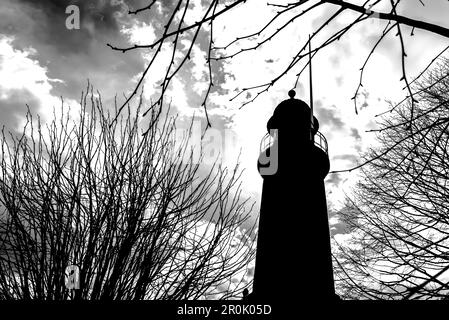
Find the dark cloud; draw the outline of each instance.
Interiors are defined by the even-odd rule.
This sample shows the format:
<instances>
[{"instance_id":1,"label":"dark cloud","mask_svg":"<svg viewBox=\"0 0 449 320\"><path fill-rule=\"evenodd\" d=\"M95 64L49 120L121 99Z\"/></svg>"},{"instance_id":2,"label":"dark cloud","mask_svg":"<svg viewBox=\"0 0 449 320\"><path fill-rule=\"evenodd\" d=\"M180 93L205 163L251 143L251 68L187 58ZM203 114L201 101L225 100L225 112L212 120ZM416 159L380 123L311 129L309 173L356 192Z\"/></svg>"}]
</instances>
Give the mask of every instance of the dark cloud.
<instances>
[{"instance_id":1,"label":"dark cloud","mask_svg":"<svg viewBox=\"0 0 449 320\"><path fill-rule=\"evenodd\" d=\"M361 140L361 135L359 133L358 129L354 128L351 128L350 131L351 131L350 135L356 140Z\"/></svg>"},{"instance_id":2,"label":"dark cloud","mask_svg":"<svg viewBox=\"0 0 449 320\"><path fill-rule=\"evenodd\" d=\"M29 107L31 112L33 113L41 107L39 101L31 92L26 89L20 89L10 90L6 93L0 88L0 97L5 96L5 99L0 98L0 109L1 115L0 122L0 126L6 128L6 131L17 132L21 132L23 128L20 128L21 123L27 110L27 104Z\"/></svg>"},{"instance_id":3,"label":"dark cloud","mask_svg":"<svg viewBox=\"0 0 449 320\"><path fill-rule=\"evenodd\" d=\"M119 101L123 100L123 93L128 93L134 88L137 75L144 70L145 63L141 55L142 51L129 51L125 53L111 50L106 44L110 43L118 47L126 47L130 45L126 36L119 31L122 26L129 27L137 19L141 22L151 23L156 29L156 34L160 33L168 13L176 2L172 1L160 1L149 11L144 11L136 15L129 15L127 11L146 7L149 2L145 0L100 0L96 1L80 0L50 0L44 1L22 0L2 0L0 11L0 32L14 37L12 44L15 49L34 48L37 52L31 57L48 70L47 74L49 78L62 80L62 82L53 82L52 95L79 100L80 92L86 88L87 80L102 93L106 106L112 103L113 97L117 94ZM212 63L213 85L210 92L222 94L228 93L221 87L231 75L224 72L222 61ZM65 26L65 21L68 16L65 12L68 5L76 5L80 7L81 30L68 30ZM188 99L187 103L193 107L201 106L203 95L195 91L193 86L186 86ZM192 61L188 61L178 74L183 83L192 83L191 74ZM203 29L198 36L197 43L202 51L207 51L209 44L208 34ZM215 104L208 107L215 108Z\"/></svg>"},{"instance_id":4,"label":"dark cloud","mask_svg":"<svg viewBox=\"0 0 449 320\"><path fill-rule=\"evenodd\" d=\"M316 103L317 117L320 123L320 127L327 126L331 127L331 129L336 130L342 130L345 125L342 119L336 115L337 111L336 107L332 105L332 109L327 108L323 106L322 102L319 99Z\"/></svg>"},{"instance_id":5,"label":"dark cloud","mask_svg":"<svg viewBox=\"0 0 449 320\"><path fill-rule=\"evenodd\" d=\"M31 47L37 51L31 57L47 70L47 76L51 79L59 79L63 82L53 81L51 95L78 100L81 92L86 89L87 80L102 93L105 107L111 106L116 93L120 104L123 99L123 93L127 93L134 88L137 76L144 70L145 62L141 55L142 51L129 51L125 53L111 50L106 44L110 43L118 47L129 46L127 37L120 32L121 26L130 27L135 20L152 24L156 28L155 33L159 34L169 11L175 2L171 1L160 1L152 10L142 12L137 15L128 15L128 9L133 10L147 6L149 2L145 0L101 0L97 1L79 0L52 0L44 1L22 0L1 0L0 9L0 32L14 37L12 44L15 49L21 50ZM199 108L204 98L204 92L197 92L193 85L191 69L194 62L188 61L178 74L180 79L184 83L188 99L187 105L193 108ZM213 81L214 85L211 89L211 93L227 94L222 85L234 75L225 72L223 61L214 62L212 64ZM81 30L68 30L65 26L65 21L68 16L65 12L68 5L76 5L80 7L81 23ZM208 51L209 41L207 32L203 29L198 36L197 44L203 52ZM223 125L230 123L232 119L221 119L217 116L214 122L223 122ZM208 106L209 110L220 107L209 102ZM208 75L204 75L204 81L208 80Z\"/></svg>"},{"instance_id":6,"label":"dark cloud","mask_svg":"<svg viewBox=\"0 0 449 320\"><path fill-rule=\"evenodd\" d=\"M123 5L117 1L104 0L96 1L72 0L46 0L42 1L26 0L20 0L15 3L27 15L35 21L34 27L31 31L33 37L37 42L45 44L50 44L58 49L59 52L65 54L80 52L86 52L89 48L89 44L99 35L106 33L118 33L119 27L116 14L125 10ZM80 8L81 30L70 30L65 27L66 18L69 16L66 12L66 8L70 5L76 5ZM15 18L10 16L10 20Z\"/></svg>"},{"instance_id":7,"label":"dark cloud","mask_svg":"<svg viewBox=\"0 0 449 320\"><path fill-rule=\"evenodd\" d=\"M94 1L74 0L52 0L42 1L22 0L18 1L2 0L0 11L0 33L14 37L12 44L15 49L33 48L37 51L32 57L48 70L47 74L49 78L60 79L65 83L57 83L52 92L56 97L61 95L67 98L78 99L81 91L85 88L87 79L107 97L113 97L116 93L120 96L132 88L131 79L144 68L144 62L139 52L129 52L125 54L113 51L107 47L105 43L112 43L118 46L127 44L127 39L120 31L120 27L131 21L127 14L128 9L126 2L115 0ZM68 30L65 26L65 21L68 16L65 12L67 6L73 4L78 5L80 9L81 23L81 30ZM145 4L144 0L132 2L136 5Z\"/></svg>"},{"instance_id":8,"label":"dark cloud","mask_svg":"<svg viewBox=\"0 0 449 320\"><path fill-rule=\"evenodd\" d=\"M189 104L196 107L200 106L203 101L203 94L205 93L195 91L192 85L193 81L191 69L195 62L192 60L187 60L182 69L178 72L178 76L188 85L185 87L189 100ZM235 76L224 69L225 64L225 60L221 60L217 61L212 61L211 68L213 83L210 93L227 94L228 90L224 89L222 85L226 83L230 77L235 80ZM209 33L205 30L200 30L198 37L195 44L199 46L200 50L207 53L209 49L210 41ZM209 82L209 74L205 74L203 81ZM213 108L218 107L210 103L209 107ZM206 66L207 62L206 57L203 62ZM201 63L201 61L196 60L197 63ZM188 49L186 46L184 49Z\"/></svg>"},{"instance_id":9,"label":"dark cloud","mask_svg":"<svg viewBox=\"0 0 449 320\"><path fill-rule=\"evenodd\" d=\"M167 10L166 11L171 13L175 7L178 3L178 0L165 0L163 1L159 1L163 10ZM191 2L189 6L193 6L194 4ZM146 0L146 5L148 5L148 0ZM128 0L128 2L132 2L132 0ZM209 5L210 5L210 3L206 3Z\"/></svg>"},{"instance_id":10,"label":"dark cloud","mask_svg":"<svg viewBox=\"0 0 449 320\"><path fill-rule=\"evenodd\" d=\"M348 230L347 224L340 220L339 217L340 215L338 211L330 210L329 209L328 217L329 215L329 219L336 217L338 220L338 222L334 224L331 225L330 230L331 236L334 236L338 234L345 234L349 231Z\"/></svg>"},{"instance_id":11,"label":"dark cloud","mask_svg":"<svg viewBox=\"0 0 449 320\"><path fill-rule=\"evenodd\" d=\"M343 180L343 179L339 173L334 173L329 175L328 175L326 179L326 183L331 185L335 185L333 186L338 187Z\"/></svg>"}]
</instances>

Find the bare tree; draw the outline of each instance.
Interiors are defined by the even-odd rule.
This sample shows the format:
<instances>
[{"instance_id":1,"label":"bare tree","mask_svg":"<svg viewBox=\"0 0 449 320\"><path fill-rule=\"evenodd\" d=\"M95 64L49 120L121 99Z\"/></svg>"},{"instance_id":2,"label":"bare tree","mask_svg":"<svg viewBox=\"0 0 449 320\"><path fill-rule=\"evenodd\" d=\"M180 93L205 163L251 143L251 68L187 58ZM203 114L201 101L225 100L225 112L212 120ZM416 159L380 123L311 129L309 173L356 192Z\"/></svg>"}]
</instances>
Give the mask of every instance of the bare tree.
<instances>
[{"instance_id":1,"label":"bare tree","mask_svg":"<svg viewBox=\"0 0 449 320\"><path fill-rule=\"evenodd\" d=\"M389 299L434 299L447 298L449 294L449 221L448 211L449 193L448 185L449 181L449 60L440 58L436 67L425 75L416 85L416 92L422 102L414 107L414 115L411 122L412 130L408 128L412 110L412 103L408 101L383 118L378 136L379 147L372 148L364 157L371 161L361 169L360 181L357 185L353 197L348 198L347 207L341 211L341 216L349 228L352 239L345 244L337 245L336 262L338 266L337 286L342 294L348 298Z\"/></svg>"},{"instance_id":2,"label":"bare tree","mask_svg":"<svg viewBox=\"0 0 449 320\"><path fill-rule=\"evenodd\" d=\"M247 100L243 102L242 107L253 101L266 92L288 73L295 72L298 78L307 68L310 41L314 42L312 56L332 45L354 30L356 26L365 24L372 19L377 19L382 26L376 42L373 45L364 62L360 62L360 79L353 96L355 111L357 113L357 97L363 85L364 70L373 54L388 35L396 35L402 52L400 60L402 71L401 80L408 91L408 96L412 98L412 107L410 115L413 119L414 105L417 100L410 85L416 80L411 79L407 71L407 33L410 32L410 37L414 36L416 30L432 33L445 38L449 38L449 29L431 22L401 15L401 5L406 1L396 0L377 0L355 1L331 0L304 0L282 3L266 3L275 9L273 16L267 17L266 24L259 26L252 34L243 34L226 44L214 36L214 22L224 18L229 10L238 10L246 5L246 0L230 0L226 1L212 0L208 2L201 16L193 23L187 23L186 19L193 1L187 0L177 0L167 5L167 9L160 13L155 9L158 0L151 0L147 6L140 8L130 8L129 15L135 15L151 11L153 15L165 15L160 17L164 21L162 30L158 33L155 40L147 44L136 44L126 47L118 47L112 44L107 44L113 49L124 53L131 50L146 50L150 55L149 61L132 93L128 97L122 108L136 95L146 76L165 46L171 51L171 58L167 61L165 74L162 78L158 97L152 104L163 104L165 94L169 84L190 58L192 49L201 37L207 37L209 44L206 62L209 67L209 84L201 104L205 111L207 120L210 125L207 109L208 97L214 84L212 62L232 59L238 55L255 53L260 47L270 45L271 40L282 36L283 31L292 23L300 24L308 17L321 8L329 9L328 14L324 15L319 24L314 29L310 37L302 43L297 51L275 77L267 82L252 85L242 84L242 89L238 91L233 100L246 92L252 93ZM352 13L352 19L346 25L336 27L331 24L339 17L347 13ZM426 0L418 0L414 6L425 6ZM429 65L447 49L438 53ZM423 72L428 69L428 65Z\"/></svg>"},{"instance_id":3,"label":"bare tree","mask_svg":"<svg viewBox=\"0 0 449 320\"><path fill-rule=\"evenodd\" d=\"M217 162L207 169L201 163L202 157L195 159L195 150L190 146L191 126L180 140L176 130L176 119L170 116L166 108L153 108L146 120L145 132L142 136L141 100L135 113L128 105L126 117L104 111L100 96L89 90L82 95L79 119L73 119L66 107L62 116L55 116L51 123L45 125L28 113L26 125L21 136L2 132L2 158L0 166L0 199L2 212L0 219L0 299L179 299L230 298L238 296L249 284L246 272L254 256L253 229L244 232L241 228L251 212L251 205L241 199L238 168L225 169ZM79 268L79 290L71 291L65 286L66 268L73 265Z\"/></svg>"}]
</instances>

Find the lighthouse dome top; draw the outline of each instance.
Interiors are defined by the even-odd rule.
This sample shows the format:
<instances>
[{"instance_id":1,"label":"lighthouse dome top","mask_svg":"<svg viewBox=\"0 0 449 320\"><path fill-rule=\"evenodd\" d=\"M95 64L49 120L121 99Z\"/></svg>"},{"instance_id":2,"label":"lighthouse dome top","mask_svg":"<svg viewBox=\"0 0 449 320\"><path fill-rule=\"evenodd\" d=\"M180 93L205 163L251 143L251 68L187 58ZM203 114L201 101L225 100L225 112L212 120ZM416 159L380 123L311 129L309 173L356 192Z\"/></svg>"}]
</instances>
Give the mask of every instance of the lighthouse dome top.
<instances>
[{"instance_id":1,"label":"lighthouse dome top","mask_svg":"<svg viewBox=\"0 0 449 320\"><path fill-rule=\"evenodd\" d=\"M299 99L295 99L296 93L293 89L288 92L289 99L283 100L275 109L272 116L267 123L267 130L275 129L286 130L293 129L302 131L301 129L305 130L309 130L311 121L311 112L310 108L307 103ZM314 122L313 126L315 133L318 129L318 121L314 116Z\"/></svg>"},{"instance_id":2,"label":"lighthouse dome top","mask_svg":"<svg viewBox=\"0 0 449 320\"><path fill-rule=\"evenodd\" d=\"M289 97L292 99L295 97L296 93L294 90L290 90L288 93Z\"/></svg>"}]
</instances>

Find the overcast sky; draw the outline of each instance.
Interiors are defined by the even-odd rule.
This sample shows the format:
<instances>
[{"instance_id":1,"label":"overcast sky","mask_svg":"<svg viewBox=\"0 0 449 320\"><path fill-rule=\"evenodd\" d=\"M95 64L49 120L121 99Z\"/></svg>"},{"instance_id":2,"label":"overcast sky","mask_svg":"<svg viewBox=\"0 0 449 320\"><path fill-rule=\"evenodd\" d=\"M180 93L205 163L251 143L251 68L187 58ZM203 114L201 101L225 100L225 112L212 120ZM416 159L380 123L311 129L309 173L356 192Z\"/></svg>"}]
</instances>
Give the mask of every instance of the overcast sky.
<instances>
[{"instance_id":1,"label":"overcast sky","mask_svg":"<svg viewBox=\"0 0 449 320\"><path fill-rule=\"evenodd\" d=\"M129 94L150 56L144 51L116 52L107 47L106 43L117 45L150 43L161 30L174 1L162 1L152 11L133 16L127 15L128 7L139 8L150 2L143 0L130 1L108 0L88 1L52 0L0 0L0 122L15 131L23 122L27 103L34 112L49 116L54 106L59 106L61 95L68 104L75 106L88 79L102 94L106 105L110 106L115 95ZM340 41L320 52L314 60L314 96L316 115L320 123L320 131L327 137L332 171L355 166L359 154L373 142L373 135L364 132L376 127L374 115L388 109L388 100L400 101L406 93L402 90L399 43L393 34L384 41L374 55L366 70L363 90L359 98L359 115L355 114L352 99L359 80L359 70L384 24L373 20L355 29ZM237 90L270 81L290 62L291 58L321 21L336 9L330 4L315 11L285 29L281 34L259 50L240 55L232 59L213 64L214 88L209 100L209 110L214 130L227 131L228 135L223 137L225 162L232 163L241 149L241 165L245 170L243 186L246 194L259 202L262 182L256 168L260 140L265 134L266 122L277 104L287 97L288 90L292 88L299 68L288 74L271 89L252 103L239 110L242 103L255 93L244 94L233 102L229 101ZM194 114L202 118L204 114L200 106L208 83L206 59L209 40L206 32L201 32L193 50L191 60L174 79L168 95L181 118L190 118ZM217 20L214 26L214 38L216 46L223 46L237 37L257 31L272 17L277 9L266 5L266 1L248 0L245 4L232 10ZM407 68L410 77L419 73L436 54L449 44L447 39L418 30L412 39L408 28L404 28L407 47ZM448 1L443 0L424 1L424 7L416 0L406 0L399 9L402 14L447 26ZM329 202L336 207L340 207L344 190L349 193L355 174L330 174L326 181ZM158 80L165 70L164 61L171 51L164 46L160 60L151 70L145 81L145 96L148 100L156 93ZM66 6L77 3L81 11L81 30L68 30L65 26ZM192 9L187 16L187 23L195 22L204 9L204 0L192 1ZM308 102L308 76L306 72L301 78L296 89L298 98ZM328 27L330 32L348 22L354 15L348 12ZM244 42L229 48L227 53L231 54L251 44Z\"/></svg>"}]
</instances>

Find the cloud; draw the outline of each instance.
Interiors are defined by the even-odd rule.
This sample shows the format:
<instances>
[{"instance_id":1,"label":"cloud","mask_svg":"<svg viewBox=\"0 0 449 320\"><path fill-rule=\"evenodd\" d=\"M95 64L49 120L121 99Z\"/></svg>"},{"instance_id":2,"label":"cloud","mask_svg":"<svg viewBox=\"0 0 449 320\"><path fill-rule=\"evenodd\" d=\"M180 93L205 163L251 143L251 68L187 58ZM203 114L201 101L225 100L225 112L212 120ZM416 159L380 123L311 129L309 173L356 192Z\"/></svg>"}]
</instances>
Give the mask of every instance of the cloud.
<instances>
[{"instance_id":1,"label":"cloud","mask_svg":"<svg viewBox=\"0 0 449 320\"><path fill-rule=\"evenodd\" d=\"M356 155L352 154L343 154L335 156L334 157L333 155L332 160L342 160L350 162L352 165L356 164L359 159L360 158Z\"/></svg>"},{"instance_id":2,"label":"cloud","mask_svg":"<svg viewBox=\"0 0 449 320\"><path fill-rule=\"evenodd\" d=\"M125 2L121 1L84 1L56 0L40 1L22 0L18 1L2 0L0 15L0 32L14 39L11 43L15 50L25 50L30 47L35 48L32 57L42 66L46 67L49 77L64 80L52 86L52 94L78 100L81 91L85 88L87 79L98 89L100 89L105 97L113 97L117 92L120 98L122 93L132 89L131 79L144 68L142 56L137 52L130 52L126 54L115 52L105 45L109 42L118 46L127 44L127 36L121 33L121 27L126 24L129 19ZM81 30L69 30L65 28L66 8L70 3L80 6Z\"/></svg>"},{"instance_id":3,"label":"cloud","mask_svg":"<svg viewBox=\"0 0 449 320\"><path fill-rule=\"evenodd\" d=\"M330 231L332 237L338 236L335 238L340 239L342 239L340 237L345 235L347 233L347 229L346 224L342 222L339 220L337 215L334 215L329 218Z\"/></svg>"},{"instance_id":4,"label":"cloud","mask_svg":"<svg viewBox=\"0 0 449 320\"><path fill-rule=\"evenodd\" d=\"M124 11L122 3L115 1L108 1L104 0L100 1L64 0L46 0L42 1L26 0L12 1L6 0L5 6L11 10L10 13L15 12L15 15L7 14L4 18L9 19L8 23L16 26L23 22L16 20L19 13L15 10L21 10L21 20L27 20L28 26L19 31L25 31L38 42L52 45L61 53L65 54L81 52L87 52L90 44L98 34L109 33L117 33L119 30L116 13ZM81 20L81 29L76 31L65 28L65 21L68 16L65 12L68 5L75 5L79 7Z\"/></svg>"},{"instance_id":5,"label":"cloud","mask_svg":"<svg viewBox=\"0 0 449 320\"><path fill-rule=\"evenodd\" d=\"M343 179L339 173L332 173L334 174L330 174L326 179L326 183L332 185L336 187L340 186L339 185L343 180Z\"/></svg>"},{"instance_id":6,"label":"cloud","mask_svg":"<svg viewBox=\"0 0 449 320\"><path fill-rule=\"evenodd\" d=\"M359 132L357 128L352 128L350 129L351 131L351 136L356 140L361 140L361 134L360 136Z\"/></svg>"},{"instance_id":7,"label":"cloud","mask_svg":"<svg viewBox=\"0 0 449 320\"><path fill-rule=\"evenodd\" d=\"M27 104L30 108L30 111L35 114L36 110L39 110L41 106L39 99L35 96L27 89L19 89L5 90L0 87L0 109L2 113L2 117L0 119L0 126L4 127L9 131L20 133L21 131L21 125L23 125L23 120L27 110Z\"/></svg>"},{"instance_id":8,"label":"cloud","mask_svg":"<svg viewBox=\"0 0 449 320\"><path fill-rule=\"evenodd\" d=\"M324 126L328 126L333 130L342 130L345 126L345 124L343 120L337 115L338 111L337 107L334 105L327 109L319 99L316 103L316 107L317 119L319 119L320 124L320 128Z\"/></svg>"},{"instance_id":9,"label":"cloud","mask_svg":"<svg viewBox=\"0 0 449 320\"><path fill-rule=\"evenodd\" d=\"M58 106L62 103L59 98L52 95L51 92L53 86L62 80L50 78L46 67L41 66L35 58L35 49L31 48L20 50L12 48L13 38L7 37L0 37L0 112L2 112L2 122L11 130L20 130L25 114L27 103L33 113L39 112L43 118L51 114L54 107ZM73 100L67 99L67 104L76 105Z\"/></svg>"}]
</instances>

